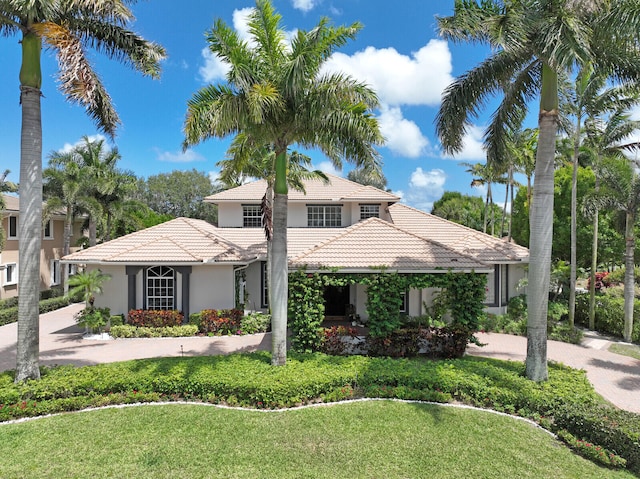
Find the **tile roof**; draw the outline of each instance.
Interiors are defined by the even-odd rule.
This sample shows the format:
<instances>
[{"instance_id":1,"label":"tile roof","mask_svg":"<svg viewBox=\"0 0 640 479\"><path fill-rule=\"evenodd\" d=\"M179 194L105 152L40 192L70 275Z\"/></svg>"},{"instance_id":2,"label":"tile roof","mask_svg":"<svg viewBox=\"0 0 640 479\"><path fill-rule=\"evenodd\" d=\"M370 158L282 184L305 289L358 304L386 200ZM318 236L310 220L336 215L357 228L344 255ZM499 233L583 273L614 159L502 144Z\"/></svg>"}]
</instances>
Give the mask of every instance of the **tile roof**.
<instances>
[{"instance_id":1,"label":"tile roof","mask_svg":"<svg viewBox=\"0 0 640 479\"><path fill-rule=\"evenodd\" d=\"M289 264L294 267L325 268L337 268L353 270L369 270L373 267L380 267L403 271L466 270L491 270L490 266L438 243L411 233L378 218L370 218L345 229L341 233L319 245L293 258Z\"/></svg>"},{"instance_id":2,"label":"tile roof","mask_svg":"<svg viewBox=\"0 0 640 479\"><path fill-rule=\"evenodd\" d=\"M439 217L413 208L403 204L397 203L389 207L390 218L394 224L421 237L430 239L446 245L459 253L468 255L484 262L528 262L529 252L527 248L514 244Z\"/></svg>"},{"instance_id":3,"label":"tile roof","mask_svg":"<svg viewBox=\"0 0 640 479\"><path fill-rule=\"evenodd\" d=\"M239 246L222 237L218 232L216 227L202 220L186 218L178 218L169 221L63 257L67 261L93 263L153 263L162 262L177 263L228 262L245 262L255 257Z\"/></svg>"},{"instance_id":4,"label":"tile roof","mask_svg":"<svg viewBox=\"0 0 640 479\"><path fill-rule=\"evenodd\" d=\"M289 201L325 201L329 202L346 201L381 201L394 202L399 201L399 197L391 193L369 186L365 186L337 176L328 174L330 182L326 184L321 179L304 180L305 193L290 189L288 196ZM216 203L227 202L250 201L259 202L264 195L266 188L266 180L258 180L241 186L220 192L205 198L205 202Z\"/></svg>"},{"instance_id":5,"label":"tile roof","mask_svg":"<svg viewBox=\"0 0 640 479\"><path fill-rule=\"evenodd\" d=\"M19 210L19 201L18 197L4 194L2 195L5 205L5 209L2 211L10 212L8 211L14 212L18 212Z\"/></svg>"}]
</instances>

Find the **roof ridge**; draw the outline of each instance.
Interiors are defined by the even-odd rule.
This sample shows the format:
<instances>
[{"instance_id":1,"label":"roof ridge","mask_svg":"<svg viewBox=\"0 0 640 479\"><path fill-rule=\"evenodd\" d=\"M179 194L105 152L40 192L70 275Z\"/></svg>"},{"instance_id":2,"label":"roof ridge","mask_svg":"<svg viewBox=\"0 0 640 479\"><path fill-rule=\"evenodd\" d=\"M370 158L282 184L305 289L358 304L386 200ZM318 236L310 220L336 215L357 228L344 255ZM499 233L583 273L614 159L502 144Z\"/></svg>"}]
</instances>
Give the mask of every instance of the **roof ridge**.
<instances>
[{"instance_id":1,"label":"roof ridge","mask_svg":"<svg viewBox=\"0 0 640 479\"><path fill-rule=\"evenodd\" d=\"M478 236L478 240L483 241L486 245L489 240L492 244L488 246L492 246L495 244L508 245L519 248L527 249L526 247L513 243L506 243L500 239L489 234L472 228L465 225L448 220L447 219L402 203L395 203L389 206L390 210L392 208L396 209L402 207L432 218L442 223L452 224L457 227L467 230L469 234L464 237L465 239L470 235Z\"/></svg>"},{"instance_id":2,"label":"roof ridge","mask_svg":"<svg viewBox=\"0 0 640 479\"><path fill-rule=\"evenodd\" d=\"M233 242L224 237L221 233L217 232L218 227L212 224L200 219L184 217L180 217L188 224L193 228L210 238L212 237L217 241L225 243L227 245L236 249L236 251L246 254L247 252L245 249ZM208 231L200 226L201 225L193 222L203 222L209 227L213 229L213 231Z\"/></svg>"}]
</instances>

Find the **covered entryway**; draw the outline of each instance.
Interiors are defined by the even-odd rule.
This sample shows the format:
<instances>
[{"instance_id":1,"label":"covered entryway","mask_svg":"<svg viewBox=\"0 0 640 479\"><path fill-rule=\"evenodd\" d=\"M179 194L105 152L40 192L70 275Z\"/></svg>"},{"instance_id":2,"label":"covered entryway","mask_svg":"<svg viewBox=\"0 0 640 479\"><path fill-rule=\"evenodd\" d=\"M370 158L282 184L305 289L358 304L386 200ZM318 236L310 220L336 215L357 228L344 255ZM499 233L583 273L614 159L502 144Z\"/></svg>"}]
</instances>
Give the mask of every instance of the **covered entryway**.
<instances>
[{"instance_id":1,"label":"covered entryway","mask_svg":"<svg viewBox=\"0 0 640 479\"><path fill-rule=\"evenodd\" d=\"M350 303L349 298L349 285L345 285L343 286L326 286L324 290L325 319L330 320L344 320L347 312L347 307Z\"/></svg>"}]
</instances>

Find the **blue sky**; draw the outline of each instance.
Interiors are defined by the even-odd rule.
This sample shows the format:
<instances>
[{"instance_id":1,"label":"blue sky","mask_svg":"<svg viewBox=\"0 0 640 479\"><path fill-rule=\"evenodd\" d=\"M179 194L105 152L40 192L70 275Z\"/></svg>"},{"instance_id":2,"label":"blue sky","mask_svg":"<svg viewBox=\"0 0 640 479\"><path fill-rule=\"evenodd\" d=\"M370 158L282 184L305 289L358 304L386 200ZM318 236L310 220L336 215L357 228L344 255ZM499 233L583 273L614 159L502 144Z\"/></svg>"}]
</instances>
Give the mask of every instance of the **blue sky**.
<instances>
[{"instance_id":1,"label":"blue sky","mask_svg":"<svg viewBox=\"0 0 640 479\"><path fill-rule=\"evenodd\" d=\"M329 60L327 67L343 71L372 85L381 99L381 108L375 112L388 143L380 149L389 188L403 197L403 202L428 211L446 189L480 195L482 191L470 187L471 177L459 163L484 161L481 145L483 123L491 112L487 110L465 138L465 150L455 158L445 157L435 136L433 121L439 105L442 91L454 77L463 73L485 57L487 50L476 46L449 44L437 37L435 15L451 15L454 1L403 0L394 2L378 0L273 0L274 6L283 17L283 25L287 31L313 28L321 16L328 16L337 25L360 21L365 25L355 41L350 42ZM117 146L122 156L119 166L141 176L192 168L216 175L215 163L224 157L230 140L210 140L185 152L181 150L183 124L187 100L203 85L223 81L224 67L206 52L205 33L218 17L241 32L246 31L246 12L254 3L250 0L205 1L199 0L177 3L173 0L150 0L136 3L132 9L137 19L131 28L146 38L163 44L168 54L160 81L145 78L123 65L90 50L89 55L113 100L123 123L112 145ZM45 51L43 57L43 149L45 166L50 152L70 147L84 136L98 135L97 130L81 107L67 103L56 87L56 61L52 53ZM0 81L0 170L11 169L9 180L19 181L20 110L18 82L20 48L17 37L0 39L1 58L4 66ZM311 152L315 167L332 172L329 163L320 153ZM345 175L351 166L346 164L340 175Z\"/></svg>"}]
</instances>

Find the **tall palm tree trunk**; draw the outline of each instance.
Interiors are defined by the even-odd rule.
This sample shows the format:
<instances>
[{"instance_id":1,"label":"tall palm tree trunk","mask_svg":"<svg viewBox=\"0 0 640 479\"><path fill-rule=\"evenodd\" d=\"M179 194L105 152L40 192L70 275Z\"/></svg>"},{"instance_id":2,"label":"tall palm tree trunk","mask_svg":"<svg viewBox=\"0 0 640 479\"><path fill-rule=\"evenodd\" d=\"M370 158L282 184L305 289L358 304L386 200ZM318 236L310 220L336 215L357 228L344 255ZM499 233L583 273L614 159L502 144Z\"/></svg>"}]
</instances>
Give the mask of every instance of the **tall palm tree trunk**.
<instances>
[{"instance_id":1,"label":"tall palm tree trunk","mask_svg":"<svg viewBox=\"0 0 640 479\"><path fill-rule=\"evenodd\" d=\"M511 167L510 174L510 181L511 187L510 191L511 211L513 211L514 197L514 190L513 167ZM513 215L514 214L510 213L508 221L508 242L511 243L512 239L512 225Z\"/></svg>"},{"instance_id":2,"label":"tall palm tree trunk","mask_svg":"<svg viewBox=\"0 0 640 479\"><path fill-rule=\"evenodd\" d=\"M593 222L592 256L590 277L589 300L589 330L595 330L595 298L596 276L598 260L598 238L599 216L598 210L596 210L594 215ZM596 173L596 178L595 191L599 192L599 179Z\"/></svg>"},{"instance_id":3,"label":"tall palm tree trunk","mask_svg":"<svg viewBox=\"0 0 640 479\"><path fill-rule=\"evenodd\" d=\"M578 115L575 134L572 167L571 205L570 246L570 268L569 291L569 306L568 319L570 327L574 329L575 323L575 309L576 291L577 269L577 188L578 160L580 136L580 123L581 125L580 115Z\"/></svg>"},{"instance_id":4,"label":"tall palm tree trunk","mask_svg":"<svg viewBox=\"0 0 640 479\"><path fill-rule=\"evenodd\" d=\"M530 237L530 249L527 338L526 376L533 381L542 381L548 379L547 356L547 318L553 226L554 172L555 145L558 117L558 105L557 74L546 63L543 67L539 125L539 135L535 171L535 200L531 214Z\"/></svg>"},{"instance_id":5,"label":"tall palm tree trunk","mask_svg":"<svg viewBox=\"0 0 640 479\"><path fill-rule=\"evenodd\" d=\"M634 303L635 294L634 263L635 237L634 233L635 215L628 211L626 214L625 239L625 263L624 292L624 327L623 336L625 341L631 342L632 331L633 327Z\"/></svg>"},{"instance_id":6,"label":"tall palm tree trunk","mask_svg":"<svg viewBox=\"0 0 640 479\"><path fill-rule=\"evenodd\" d=\"M41 43L39 37L33 34L26 34L22 41L22 67L20 71L22 116L20 178L19 192L20 196L19 237L19 302L16 369L15 381L19 382L29 379L39 379L39 313L40 261L42 226L42 160L41 87L40 59Z\"/></svg>"},{"instance_id":7,"label":"tall palm tree trunk","mask_svg":"<svg viewBox=\"0 0 640 479\"><path fill-rule=\"evenodd\" d=\"M273 214L272 267L271 277L273 289L271 310L272 314L272 365L281 366L286 364L287 318L288 288L287 228L288 187L286 179L287 157L286 147L284 150L277 153L276 162L276 171L274 189Z\"/></svg>"}]
</instances>

